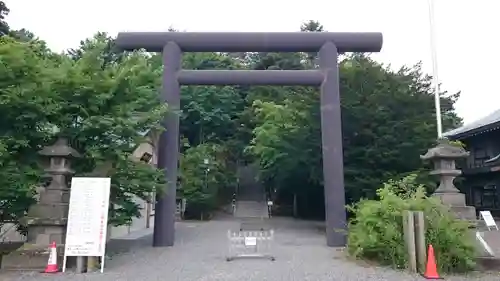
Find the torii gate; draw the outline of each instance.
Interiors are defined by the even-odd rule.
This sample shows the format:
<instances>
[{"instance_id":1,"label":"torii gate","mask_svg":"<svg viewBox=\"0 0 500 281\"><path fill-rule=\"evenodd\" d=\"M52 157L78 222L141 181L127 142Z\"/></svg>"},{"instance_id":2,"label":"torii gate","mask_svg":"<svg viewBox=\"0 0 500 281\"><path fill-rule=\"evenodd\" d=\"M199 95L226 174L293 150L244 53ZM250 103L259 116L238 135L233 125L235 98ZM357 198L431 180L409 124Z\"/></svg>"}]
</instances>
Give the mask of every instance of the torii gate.
<instances>
[{"instance_id":1,"label":"torii gate","mask_svg":"<svg viewBox=\"0 0 500 281\"><path fill-rule=\"evenodd\" d=\"M123 50L145 49L150 52L162 52L164 65L162 98L172 109L180 109L180 85L304 85L321 87L321 116L323 167L325 200L327 245L331 247L346 246L346 221L341 116L338 67L338 54L345 52L380 52L383 40L381 33L282 32L278 33L234 32L125 32L117 34L116 45ZM319 69L308 70L181 70L182 52L319 52ZM179 151L179 115L170 112L163 122L163 126L167 129L160 136L158 151L158 168L163 169L168 183L166 194L158 194L155 210L153 247L174 246L175 229L176 191Z\"/></svg>"}]
</instances>

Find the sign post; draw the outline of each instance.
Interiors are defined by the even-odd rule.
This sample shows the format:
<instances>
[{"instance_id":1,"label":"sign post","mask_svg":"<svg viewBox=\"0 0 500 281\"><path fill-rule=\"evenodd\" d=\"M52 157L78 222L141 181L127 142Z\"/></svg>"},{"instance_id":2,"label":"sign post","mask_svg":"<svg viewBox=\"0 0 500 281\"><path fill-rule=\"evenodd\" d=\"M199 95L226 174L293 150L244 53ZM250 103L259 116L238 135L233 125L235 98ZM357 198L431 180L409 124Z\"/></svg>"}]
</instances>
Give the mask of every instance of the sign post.
<instances>
[{"instance_id":1,"label":"sign post","mask_svg":"<svg viewBox=\"0 0 500 281\"><path fill-rule=\"evenodd\" d=\"M105 252L110 191L111 178L72 177L68 219L63 265L63 272L65 271L67 258L71 256L80 257L101 257L101 273L103 272L105 260Z\"/></svg>"},{"instance_id":2,"label":"sign post","mask_svg":"<svg viewBox=\"0 0 500 281\"><path fill-rule=\"evenodd\" d=\"M480 211L480 218L482 218L489 232L493 228L497 230L498 231L499 229L490 211ZM483 248L491 257L495 257L495 254L484 238L484 236L483 238L484 232L478 232L480 231L476 232L476 238L480 243Z\"/></svg>"}]
</instances>

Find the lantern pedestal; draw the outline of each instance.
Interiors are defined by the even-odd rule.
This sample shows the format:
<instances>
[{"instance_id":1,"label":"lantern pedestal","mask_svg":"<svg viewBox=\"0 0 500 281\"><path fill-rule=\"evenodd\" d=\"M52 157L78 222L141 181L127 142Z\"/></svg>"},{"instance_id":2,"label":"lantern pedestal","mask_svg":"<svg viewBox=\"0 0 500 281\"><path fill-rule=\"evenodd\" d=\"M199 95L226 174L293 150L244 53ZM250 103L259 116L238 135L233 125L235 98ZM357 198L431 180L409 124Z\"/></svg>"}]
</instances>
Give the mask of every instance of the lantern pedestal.
<instances>
[{"instance_id":1,"label":"lantern pedestal","mask_svg":"<svg viewBox=\"0 0 500 281\"><path fill-rule=\"evenodd\" d=\"M465 195L461 193L454 194L446 193L434 193L432 196L440 199L443 204L448 205L458 218L471 221L476 221L476 211L475 207L466 205Z\"/></svg>"},{"instance_id":2,"label":"lantern pedestal","mask_svg":"<svg viewBox=\"0 0 500 281\"><path fill-rule=\"evenodd\" d=\"M2 269L11 270L43 270L47 264L49 254L48 247L52 242L56 242L58 256L58 262L62 263L62 256L64 249L69 202L70 189L67 184L69 177L74 173L70 165L70 158L80 156L75 150L68 146L67 140L63 138L59 138L54 145L46 147L39 152L40 155L44 156L49 160L49 164L45 171L51 178L50 184L39 192L39 201L30 208L27 215L21 222L28 227L27 242L20 248L3 257L0 265Z\"/></svg>"}]
</instances>

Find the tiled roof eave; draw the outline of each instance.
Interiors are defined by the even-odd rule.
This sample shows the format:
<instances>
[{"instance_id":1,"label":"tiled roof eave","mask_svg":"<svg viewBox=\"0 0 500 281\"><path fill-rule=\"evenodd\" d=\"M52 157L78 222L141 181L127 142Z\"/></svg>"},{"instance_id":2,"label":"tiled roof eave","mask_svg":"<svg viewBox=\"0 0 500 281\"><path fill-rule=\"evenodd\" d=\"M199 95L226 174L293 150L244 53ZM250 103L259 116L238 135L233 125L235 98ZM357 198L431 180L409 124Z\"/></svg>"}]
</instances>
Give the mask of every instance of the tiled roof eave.
<instances>
[{"instance_id":1,"label":"tiled roof eave","mask_svg":"<svg viewBox=\"0 0 500 281\"><path fill-rule=\"evenodd\" d=\"M490 132L500 129L500 121L494 123L479 127L471 130L456 134L446 136L450 139L455 140L460 140L469 138L473 136L479 135Z\"/></svg>"},{"instance_id":2,"label":"tiled roof eave","mask_svg":"<svg viewBox=\"0 0 500 281\"><path fill-rule=\"evenodd\" d=\"M443 134L444 137L455 139L466 138L471 136L498 129L500 121L500 109L497 109L484 117L477 120L464 126L454 129Z\"/></svg>"}]
</instances>

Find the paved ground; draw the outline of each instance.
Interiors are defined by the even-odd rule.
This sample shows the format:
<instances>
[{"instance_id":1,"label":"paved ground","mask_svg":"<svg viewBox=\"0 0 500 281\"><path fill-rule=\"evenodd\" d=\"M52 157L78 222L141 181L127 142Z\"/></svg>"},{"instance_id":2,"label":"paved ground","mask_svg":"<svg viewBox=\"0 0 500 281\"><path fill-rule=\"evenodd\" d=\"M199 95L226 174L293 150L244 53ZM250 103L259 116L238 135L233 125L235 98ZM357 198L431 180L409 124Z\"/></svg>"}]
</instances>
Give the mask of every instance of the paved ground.
<instances>
[{"instance_id":1,"label":"paved ground","mask_svg":"<svg viewBox=\"0 0 500 281\"><path fill-rule=\"evenodd\" d=\"M220 220L201 223L179 223L177 227L177 242L173 248L151 248L151 236L140 239L135 247L124 253L115 256L107 262L105 273L67 274L48 275L21 273L5 275L0 274L0 281L28 280L51 280L126 281L156 280L181 281L282 281L359 281L363 280L378 281L404 281L423 280L421 276L414 276L384 268L366 268L347 261L341 251L326 247L324 235L309 222L273 219L273 223L276 233L276 239L274 250L276 261L260 260L238 260L230 262L225 261L227 250L226 232L228 228L236 227L237 223L229 220ZM474 279L483 281L498 280L498 276L466 277L450 277L446 280L462 281Z\"/></svg>"}]
</instances>

